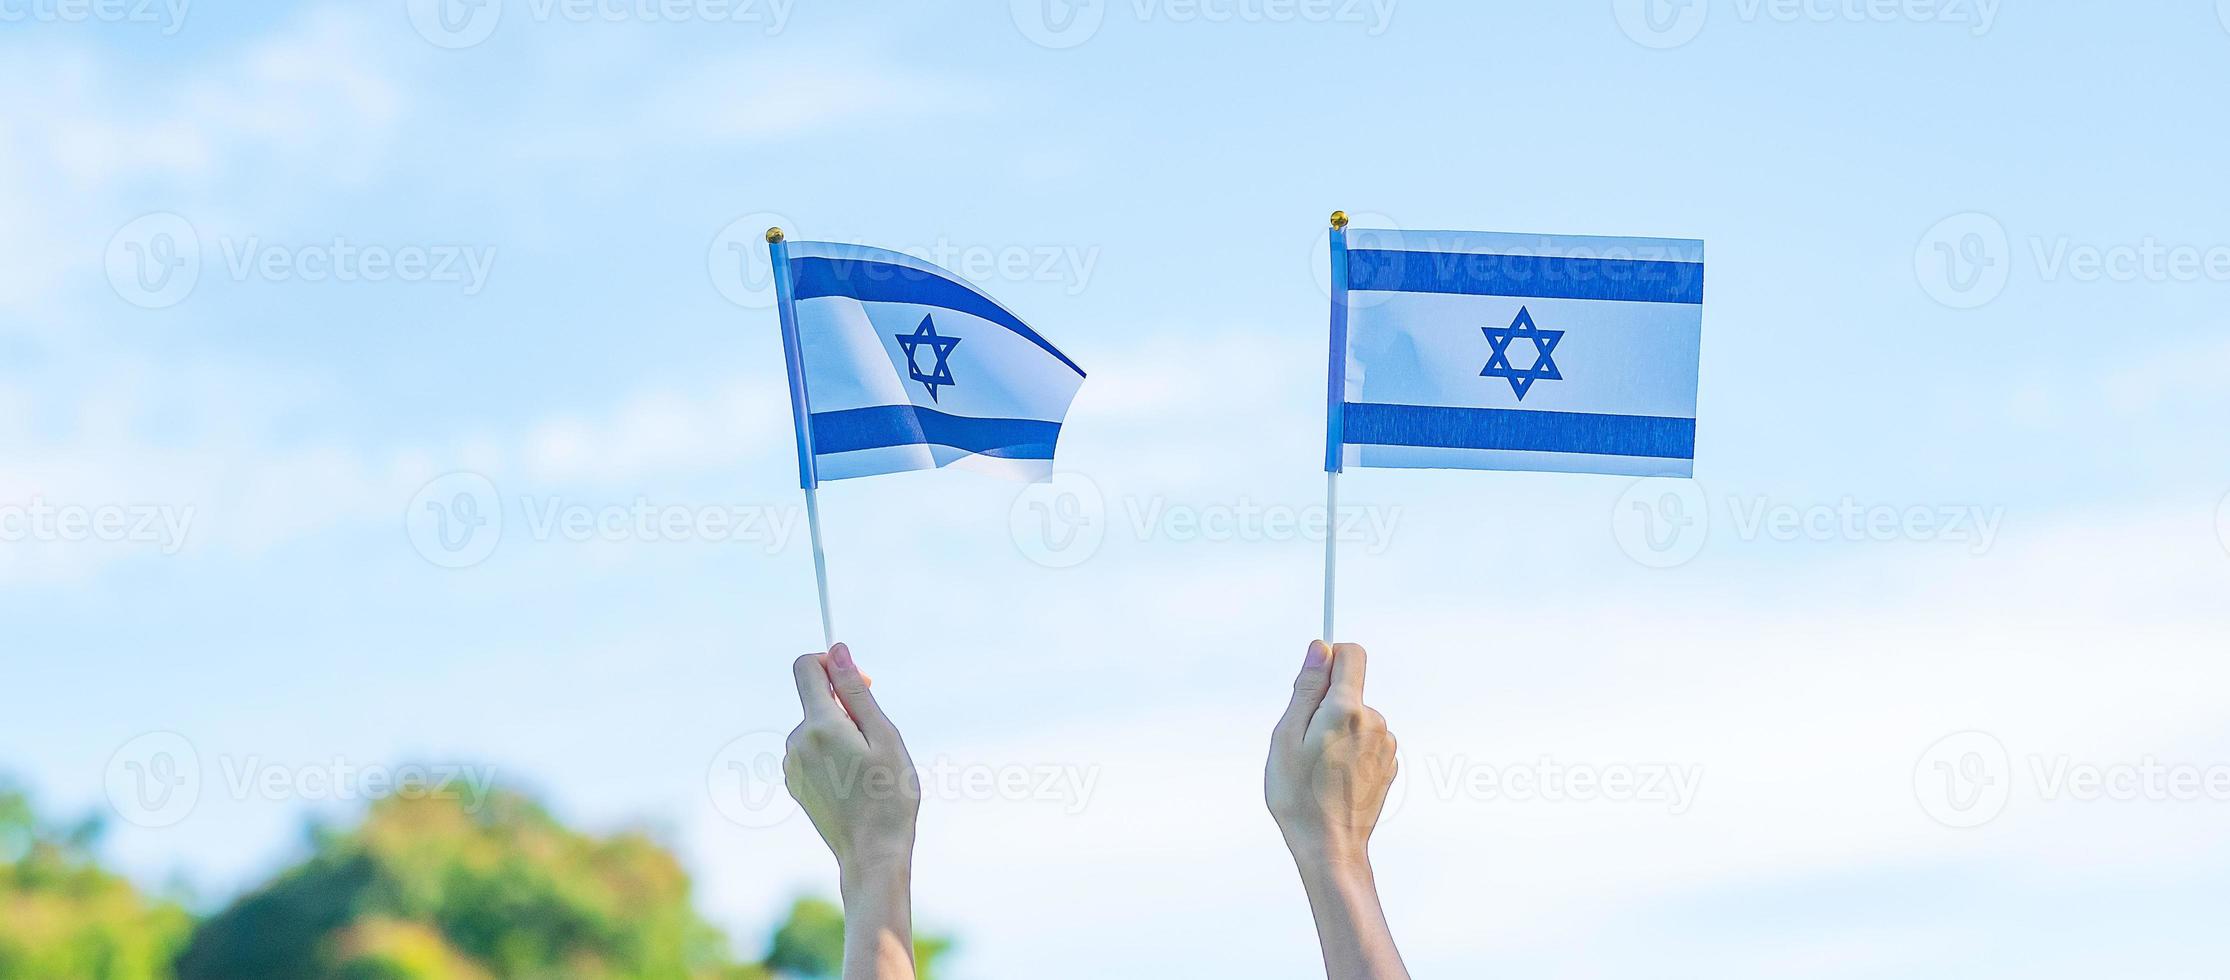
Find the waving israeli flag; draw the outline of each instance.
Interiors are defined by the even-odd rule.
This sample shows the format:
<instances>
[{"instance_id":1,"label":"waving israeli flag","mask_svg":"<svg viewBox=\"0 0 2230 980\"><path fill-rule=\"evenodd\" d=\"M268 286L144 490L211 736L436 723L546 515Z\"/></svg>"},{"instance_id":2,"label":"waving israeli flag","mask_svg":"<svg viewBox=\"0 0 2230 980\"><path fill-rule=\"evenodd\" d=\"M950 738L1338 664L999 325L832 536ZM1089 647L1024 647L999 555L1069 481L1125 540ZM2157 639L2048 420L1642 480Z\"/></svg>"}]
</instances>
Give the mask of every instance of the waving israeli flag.
<instances>
[{"instance_id":1,"label":"waving israeli flag","mask_svg":"<svg viewBox=\"0 0 2230 980\"><path fill-rule=\"evenodd\" d=\"M1690 240L1334 229L1332 254L1333 300L1326 469L1338 473L1345 465L1575 472L1654 476L1691 476L1694 459L1704 276L1703 242Z\"/></svg>"},{"instance_id":2,"label":"waving israeli flag","mask_svg":"<svg viewBox=\"0 0 2230 980\"><path fill-rule=\"evenodd\" d=\"M769 232L798 440L801 483L810 490L817 482L953 465L1031 481L1049 477L1062 421L1085 376L1082 369L1012 313L965 280L926 261L902 253L864 246L816 242L786 242Z\"/></svg>"}]
</instances>

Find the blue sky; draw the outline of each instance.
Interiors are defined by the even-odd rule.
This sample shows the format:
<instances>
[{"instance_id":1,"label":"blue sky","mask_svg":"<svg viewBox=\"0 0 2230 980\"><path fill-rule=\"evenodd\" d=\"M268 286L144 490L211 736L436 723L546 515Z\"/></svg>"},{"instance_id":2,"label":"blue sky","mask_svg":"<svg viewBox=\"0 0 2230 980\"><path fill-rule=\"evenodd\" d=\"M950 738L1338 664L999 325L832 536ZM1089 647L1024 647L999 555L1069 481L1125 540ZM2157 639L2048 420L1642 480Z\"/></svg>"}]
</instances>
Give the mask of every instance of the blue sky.
<instances>
[{"instance_id":1,"label":"blue sky","mask_svg":"<svg viewBox=\"0 0 2230 980\"><path fill-rule=\"evenodd\" d=\"M155 732L185 740L200 784L186 814L119 813L107 847L133 875L221 900L291 858L305 817L353 813L301 777L412 762L490 767L586 826L654 825L690 862L708 912L750 948L792 894L831 891L833 867L802 818L713 802L796 718L784 662L819 643L807 551L793 534L535 533L548 515L634 509L795 525L797 493L777 340L753 246L762 228L910 250L966 271L1091 372L1062 439L1060 496L1087 543L1054 549L1016 486L953 472L848 481L824 492L838 621L921 760L959 775L924 811L918 918L964 936L960 977L1134 976L1176 960L1202 975L1302 975L1315 956L1304 907L1258 794L1263 740L1317 617L1319 540L1262 516L1320 505L1324 215L1343 207L1367 225L1704 238L1709 258L1697 481L1371 470L1342 484L1364 528L1344 550L1341 632L1375 651L1372 695L1404 741L1405 791L1376 848L1397 931L1419 975L2197 976L2220 956L2223 797L2203 781L2230 760L2221 641L2230 622L2230 464L2221 453L2230 261L2215 96L2230 79L2230 17L2206 3L2071 8L1706 2L1641 5L1103 3L1061 35L1036 5L823 4L593 8L503 0L481 38L421 30L423 3L191 5L179 21L71 21L43 2L1 29L0 358L0 765L63 811L107 810ZM1700 773L1691 799L1519 799L1478 786L1546 763L1598 773ZM484 561L423 554L423 504L484 478L504 522ZM184 526L183 537L26 527L34 505ZM2198 790L2084 791L2067 772L2134 773L2148 761L2195 770ZM189 293L136 285L163 232L200 256ZM1945 812L1931 782L1948 758L2007 796ZM335 242L388 260L324 274ZM1032 790L971 790L968 773L1018 773Z\"/></svg>"}]
</instances>

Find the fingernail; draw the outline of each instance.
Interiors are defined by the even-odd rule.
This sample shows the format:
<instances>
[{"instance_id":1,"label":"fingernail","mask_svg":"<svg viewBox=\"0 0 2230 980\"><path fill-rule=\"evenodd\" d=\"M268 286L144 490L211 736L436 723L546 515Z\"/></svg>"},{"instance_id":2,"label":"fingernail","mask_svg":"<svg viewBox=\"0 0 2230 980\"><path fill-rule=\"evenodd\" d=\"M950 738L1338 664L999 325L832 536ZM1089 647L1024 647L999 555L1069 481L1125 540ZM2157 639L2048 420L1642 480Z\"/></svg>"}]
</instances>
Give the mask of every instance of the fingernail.
<instances>
[{"instance_id":1,"label":"fingernail","mask_svg":"<svg viewBox=\"0 0 2230 980\"><path fill-rule=\"evenodd\" d=\"M1308 648L1304 664L1305 669L1315 669L1323 666L1329 659L1328 649L1322 641L1312 641Z\"/></svg>"},{"instance_id":2,"label":"fingernail","mask_svg":"<svg viewBox=\"0 0 2230 980\"><path fill-rule=\"evenodd\" d=\"M829 654L836 667L841 670L852 671L857 669L847 645L842 643L837 643L830 649Z\"/></svg>"}]
</instances>

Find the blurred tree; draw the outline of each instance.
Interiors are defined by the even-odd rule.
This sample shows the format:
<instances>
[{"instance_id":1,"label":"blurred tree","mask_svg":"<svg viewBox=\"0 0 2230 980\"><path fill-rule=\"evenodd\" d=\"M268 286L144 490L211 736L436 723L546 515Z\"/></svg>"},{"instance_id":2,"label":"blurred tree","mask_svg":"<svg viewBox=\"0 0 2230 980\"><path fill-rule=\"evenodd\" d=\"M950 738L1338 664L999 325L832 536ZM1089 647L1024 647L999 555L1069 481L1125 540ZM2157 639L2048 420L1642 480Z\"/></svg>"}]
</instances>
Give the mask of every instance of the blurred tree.
<instances>
[{"instance_id":1,"label":"blurred tree","mask_svg":"<svg viewBox=\"0 0 2230 980\"><path fill-rule=\"evenodd\" d=\"M314 829L311 857L202 925L177 965L178 980L597 980L737 980L764 976L764 971L730 961L724 938L691 910L688 879L670 854L639 833L596 838L566 830L537 805L516 793L497 792L478 799L449 795L387 798L373 805L362 825L350 832Z\"/></svg>"},{"instance_id":2,"label":"blurred tree","mask_svg":"<svg viewBox=\"0 0 2230 980\"><path fill-rule=\"evenodd\" d=\"M100 869L90 853L102 827L92 819L64 829L40 823L26 793L0 785L0 980L167 980L170 960L184 943L192 923L189 914L175 902L146 898L126 880Z\"/></svg>"},{"instance_id":3,"label":"blurred tree","mask_svg":"<svg viewBox=\"0 0 2230 980\"><path fill-rule=\"evenodd\" d=\"M688 879L672 856L640 833L596 838L567 830L527 797L502 791L483 798L420 796L383 799L353 831L313 827L311 857L200 925L175 901L146 899L123 879L100 869L90 854L101 829L95 820L64 828L39 824L25 795L0 785L0 980L749 980L837 977L842 967L843 921L840 907L814 898L796 901L763 963L734 962L721 935L690 908ZM935 962L953 946L948 938L929 937L915 943L922 980L934 980Z\"/></svg>"},{"instance_id":4,"label":"blurred tree","mask_svg":"<svg viewBox=\"0 0 2230 980\"><path fill-rule=\"evenodd\" d=\"M818 980L841 976L844 941L844 917L840 907L824 900L807 898L795 902L786 921L774 934L764 966L778 974ZM936 962L955 945L949 937L917 936L914 945L919 980L934 980Z\"/></svg>"}]
</instances>

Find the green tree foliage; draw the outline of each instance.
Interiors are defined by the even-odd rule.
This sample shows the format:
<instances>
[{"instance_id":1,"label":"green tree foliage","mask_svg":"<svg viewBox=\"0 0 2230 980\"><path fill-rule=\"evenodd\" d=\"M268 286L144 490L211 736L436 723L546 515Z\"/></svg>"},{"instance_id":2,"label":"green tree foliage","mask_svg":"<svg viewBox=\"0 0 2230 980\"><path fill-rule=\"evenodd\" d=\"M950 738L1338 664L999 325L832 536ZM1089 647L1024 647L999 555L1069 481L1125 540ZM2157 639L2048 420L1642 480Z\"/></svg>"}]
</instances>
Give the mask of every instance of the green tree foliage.
<instances>
[{"instance_id":1,"label":"green tree foliage","mask_svg":"<svg viewBox=\"0 0 2230 980\"><path fill-rule=\"evenodd\" d=\"M725 980L756 975L729 958L723 937L691 910L688 878L670 854L639 833L597 838L568 831L524 796L500 791L482 799L430 796L389 798L374 805L360 827L344 833L316 831L312 857L205 923L178 962L178 980Z\"/></svg>"},{"instance_id":2,"label":"green tree foliage","mask_svg":"<svg viewBox=\"0 0 2230 980\"><path fill-rule=\"evenodd\" d=\"M824 900L808 898L798 900L793 906L786 921L775 933L764 965L778 974L818 980L841 976L844 941L844 918L841 908ZM937 961L953 947L953 941L946 937L916 937L914 948L919 980L935 980Z\"/></svg>"},{"instance_id":3,"label":"green tree foliage","mask_svg":"<svg viewBox=\"0 0 2230 980\"><path fill-rule=\"evenodd\" d=\"M39 824L25 795L0 786L0 980L765 980L838 977L843 951L843 912L825 900L798 900L762 963L736 962L721 934L692 911L688 878L668 852L640 833L595 837L568 830L524 796L500 791L483 798L420 795L382 800L353 830L314 829L309 858L197 926L177 902L145 899L124 879L99 869L91 854L100 827L92 821L64 829ZM948 938L925 938L915 944L923 979L933 980L935 963L952 945Z\"/></svg>"},{"instance_id":4,"label":"green tree foliage","mask_svg":"<svg viewBox=\"0 0 2230 980\"><path fill-rule=\"evenodd\" d=\"M101 829L93 820L62 829L40 824L25 793L0 785L0 980L164 980L170 976L169 961L186 939L192 921L177 903L145 897L126 880L100 869L89 852Z\"/></svg>"}]
</instances>

